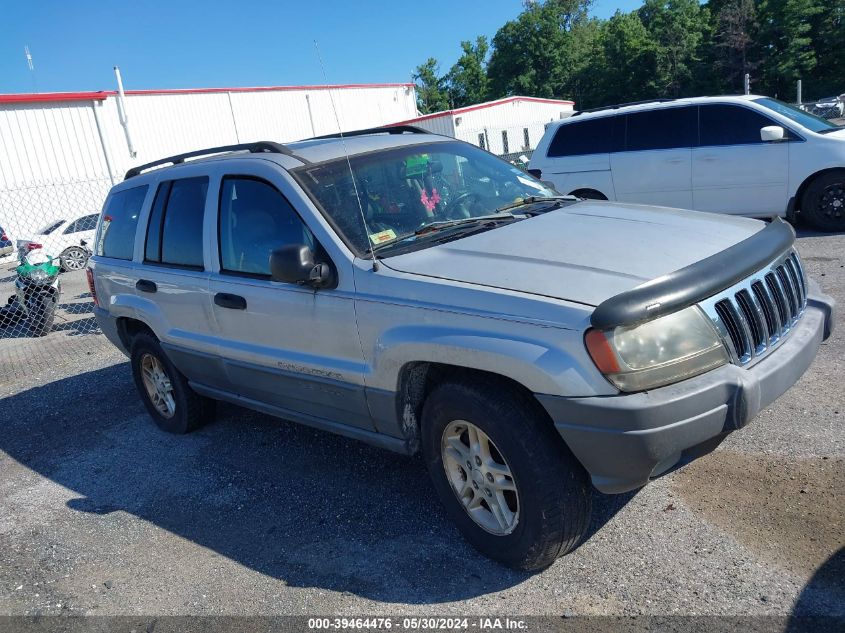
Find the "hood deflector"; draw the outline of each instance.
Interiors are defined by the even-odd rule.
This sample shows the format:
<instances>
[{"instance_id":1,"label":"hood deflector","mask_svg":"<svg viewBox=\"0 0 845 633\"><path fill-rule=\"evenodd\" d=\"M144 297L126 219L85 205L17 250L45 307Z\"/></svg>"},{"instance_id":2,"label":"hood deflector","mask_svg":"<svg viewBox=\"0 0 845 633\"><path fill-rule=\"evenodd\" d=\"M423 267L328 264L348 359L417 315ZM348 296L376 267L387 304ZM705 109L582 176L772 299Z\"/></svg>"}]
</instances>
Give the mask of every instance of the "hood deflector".
<instances>
[{"instance_id":1,"label":"hood deflector","mask_svg":"<svg viewBox=\"0 0 845 633\"><path fill-rule=\"evenodd\" d=\"M594 327L604 329L643 322L683 309L734 285L765 266L793 246L795 239L795 233L791 226L780 218L774 218L769 225L762 230L718 253L605 300L592 312L591 323Z\"/></svg>"}]
</instances>

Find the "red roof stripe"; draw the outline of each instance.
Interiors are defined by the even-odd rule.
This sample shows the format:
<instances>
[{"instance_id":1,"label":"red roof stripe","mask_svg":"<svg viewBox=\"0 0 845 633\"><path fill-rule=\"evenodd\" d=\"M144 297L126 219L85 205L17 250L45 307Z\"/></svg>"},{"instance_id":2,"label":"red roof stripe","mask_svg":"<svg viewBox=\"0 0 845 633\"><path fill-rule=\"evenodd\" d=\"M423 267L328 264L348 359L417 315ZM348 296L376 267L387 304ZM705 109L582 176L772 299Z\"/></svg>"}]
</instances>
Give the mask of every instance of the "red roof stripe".
<instances>
[{"instance_id":1,"label":"red roof stripe","mask_svg":"<svg viewBox=\"0 0 845 633\"><path fill-rule=\"evenodd\" d=\"M403 88L414 87L413 83L374 83L370 84L313 85L291 86L278 86L178 89L125 90L125 94L131 96L154 95L227 93L311 90L349 89L384 88ZM20 103L43 102L104 100L108 97L117 95L117 91L97 91L95 92L66 92L44 93L0 94L0 103Z\"/></svg>"},{"instance_id":2,"label":"red roof stripe","mask_svg":"<svg viewBox=\"0 0 845 633\"><path fill-rule=\"evenodd\" d=\"M108 97L110 93L102 91L95 92L62 92L48 93L26 94L0 94L0 104L43 102L92 101L90 100L100 101L104 100Z\"/></svg>"},{"instance_id":3,"label":"red roof stripe","mask_svg":"<svg viewBox=\"0 0 845 633\"><path fill-rule=\"evenodd\" d=\"M183 94L228 93L282 91L313 90L348 89L387 88L398 88L415 87L414 83L389 83L375 84L357 84L323 85L279 86L221 88L173 89L126 90L124 94L131 95ZM117 94L113 90L110 94Z\"/></svg>"},{"instance_id":4,"label":"red roof stripe","mask_svg":"<svg viewBox=\"0 0 845 633\"><path fill-rule=\"evenodd\" d=\"M518 96L513 96L481 104L470 106L429 114L399 122L389 124L394 125L410 124L417 122L450 115L456 115L482 109L488 108L513 102L523 101L564 105L574 105L574 101Z\"/></svg>"}]
</instances>

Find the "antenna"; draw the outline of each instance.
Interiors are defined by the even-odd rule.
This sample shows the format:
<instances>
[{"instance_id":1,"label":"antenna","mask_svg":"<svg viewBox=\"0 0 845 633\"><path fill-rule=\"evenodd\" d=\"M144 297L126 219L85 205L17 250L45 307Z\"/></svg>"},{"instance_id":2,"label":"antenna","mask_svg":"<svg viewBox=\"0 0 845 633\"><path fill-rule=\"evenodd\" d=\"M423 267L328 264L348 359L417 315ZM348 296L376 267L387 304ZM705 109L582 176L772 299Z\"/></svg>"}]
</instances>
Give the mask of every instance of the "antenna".
<instances>
[{"instance_id":1,"label":"antenna","mask_svg":"<svg viewBox=\"0 0 845 633\"><path fill-rule=\"evenodd\" d=\"M336 121L341 142L352 181L355 194L368 242L370 241L370 232L367 225L366 219L356 181L354 172L351 166L351 163L344 136L339 119L338 112L332 94L332 90L328 88L329 96ZM315 39L314 44L326 86L329 84L317 40ZM370 253L372 257L372 270L377 272L379 267L373 247L370 244Z\"/></svg>"},{"instance_id":2,"label":"antenna","mask_svg":"<svg viewBox=\"0 0 845 633\"><path fill-rule=\"evenodd\" d=\"M31 73L31 77L33 86L33 92L38 93L33 58L27 45L25 45L25 57L27 61L28 68Z\"/></svg>"}]
</instances>

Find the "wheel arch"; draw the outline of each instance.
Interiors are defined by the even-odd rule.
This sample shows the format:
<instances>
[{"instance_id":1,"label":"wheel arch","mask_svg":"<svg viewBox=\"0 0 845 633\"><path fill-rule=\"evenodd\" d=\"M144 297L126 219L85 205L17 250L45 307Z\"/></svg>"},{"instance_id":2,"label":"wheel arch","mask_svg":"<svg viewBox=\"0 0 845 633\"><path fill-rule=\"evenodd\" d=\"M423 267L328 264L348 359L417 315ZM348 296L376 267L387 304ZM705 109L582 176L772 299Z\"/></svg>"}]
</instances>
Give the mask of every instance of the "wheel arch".
<instances>
[{"instance_id":1,"label":"wheel arch","mask_svg":"<svg viewBox=\"0 0 845 633\"><path fill-rule=\"evenodd\" d=\"M117 331L121 342L127 351L131 351L132 341L138 334L143 333L148 334L158 340L160 339L149 326L141 320L129 317L118 317L117 322Z\"/></svg>"},{"instance_id":2,"label":"wheel arch","mask_svg":"<svg viewBox=\"0 0 845 633\"><path fill-rule=\"evenodd\" d=\"M596 189L587 187L583 187L574 190L568 195L574 195L574 196L588 199L601 200L605 200L605 201L609 199L606 194ZM589 196L584 194L594 194L594 197Z\"/></svg>"},{"instance_id":3,"label":"wheel arch","mask_svg":"<svg viewBox=\"0 0 845 633\"><path fill-rule=\"evenodd\" d=\"M845 176L845 167L831 167L817 171L805 178L796 191L795 198L795 207L799 212L803 212L803 200L807 190L814 181L819 178L830 173L840 172Z\"/></svg>"},{"instance_id":4,"label":"wheel arch","mask_svg":"<svg viewBox=\"0 0 845 633\"><path fill-rule=\"evenodd\" d=\"M420 448L420 438L422 413L426 400L436 386L445 382L482 383L497 385L498 389L505 390L512 394L554 428L553 422L548 413L528 387L516 380L504 375L484 370L440 362L424 361L411 361L401 367L397 381L396 402L396 415L400 423L409 453L417 453Z\"/></svg>"}]
</instances>

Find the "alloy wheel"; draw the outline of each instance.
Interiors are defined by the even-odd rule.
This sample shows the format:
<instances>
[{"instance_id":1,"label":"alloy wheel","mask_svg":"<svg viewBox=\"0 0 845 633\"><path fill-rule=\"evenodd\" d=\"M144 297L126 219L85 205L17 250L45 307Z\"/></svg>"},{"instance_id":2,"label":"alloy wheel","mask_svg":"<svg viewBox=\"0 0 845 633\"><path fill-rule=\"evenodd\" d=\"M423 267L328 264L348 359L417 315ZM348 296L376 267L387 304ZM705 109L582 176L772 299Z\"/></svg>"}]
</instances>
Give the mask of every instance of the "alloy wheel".
<instances>
[{"instance_id":1,"label":"alloy wheel","mask_svg":"<svg viewBox=\"0 0 845 633\"><path fill-rule=\"evenodd\" d=\"M478 526L490 533L501 536L512 533L518 524L520 508L516 482L509 466L502 453L488 436L477 426L467 421L457 420L447 425L442 435L441 452L445 473L455 494L467 513Z\"/></svg>"},{"instance_id":2,"label":"alloy wheel","mask_svg":"<svg viewBox=\"0 0 845 633\"><path fill-rule=\"evenodd\" d=\"M824 189L820 198L818 207L822 214L830 219L839 220L845 217L845 183L836 183L829 186Z\"/></svg>"},{"instance_id":3,"label":"alloy wheel","mask_svg":"<svg viewBox=\"0 0 845 633\"><path fill-rule=\"evenodd\" d=\"M148 352L141 357L140 366L143 383L149 398L159 414L166 418L173 417L176 408L172 384L160 360Z\"/></svg>"},{"instance_id":4,"label":"alloy wheel","mask_svg":"<svg viewBox=\"0 0 845 633\"><path fill-rule=\"evenodd\" d=\"M76 271L85 268L88 258L86 252L79 248L69 248L62 255L61 260L64 268L69 271Z\"/></svg>"}]
</instances>

